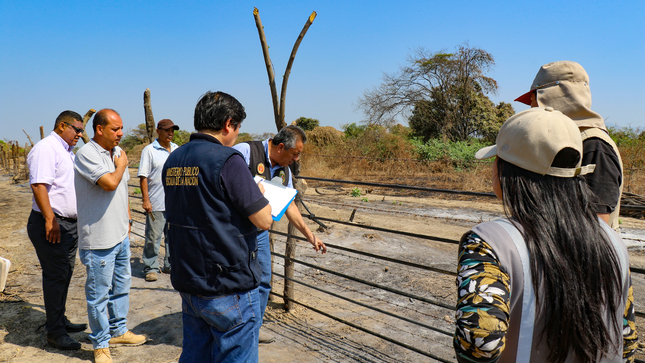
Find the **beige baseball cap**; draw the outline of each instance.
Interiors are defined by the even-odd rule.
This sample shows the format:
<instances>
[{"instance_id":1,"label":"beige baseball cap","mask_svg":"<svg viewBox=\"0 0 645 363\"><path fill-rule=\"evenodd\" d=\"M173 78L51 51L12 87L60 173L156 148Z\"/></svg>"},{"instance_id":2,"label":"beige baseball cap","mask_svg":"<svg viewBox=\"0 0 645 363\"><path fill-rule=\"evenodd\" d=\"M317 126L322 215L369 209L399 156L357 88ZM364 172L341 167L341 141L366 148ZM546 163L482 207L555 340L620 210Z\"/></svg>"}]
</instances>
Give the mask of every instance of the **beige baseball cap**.
<instances>
[{"instance_id":1,"label":"beige baseball cap","mask_svg":"<svg viewBox=\"0 0 645 363\"><path fill-rule=\"evenodd\" d=\"M536 90L558 85L562 82L578 83L584 87L588 87L589 81L588 75L582 66L576 62L568 61L559 61L546 64L541 67L533 81L530 90L514 100L529 105L531 104L531 93Z\"/></svg>"},{"instance_id":2,"label":"beige baseball cap","mask_svg":"<svg viewBox=\"0 0 645 363\"><path fill-rule=\"evenodd\" d=\"M583 175L593 172L595 165L587 165L581 168L582 150L582 139L577 125L568 117L551 107L540 108L536 107L516 114L508 119L501 127L495 145L480 149L474 156L478 159L485 159L497 156L506 161L523 169L542 175L549 175L559 177L573 177L577 175ZM572 148L580 154L580 160L575 168L561 168L552 166L554 159L559 152L566 148Z\"/></svg>"}]
</instances>

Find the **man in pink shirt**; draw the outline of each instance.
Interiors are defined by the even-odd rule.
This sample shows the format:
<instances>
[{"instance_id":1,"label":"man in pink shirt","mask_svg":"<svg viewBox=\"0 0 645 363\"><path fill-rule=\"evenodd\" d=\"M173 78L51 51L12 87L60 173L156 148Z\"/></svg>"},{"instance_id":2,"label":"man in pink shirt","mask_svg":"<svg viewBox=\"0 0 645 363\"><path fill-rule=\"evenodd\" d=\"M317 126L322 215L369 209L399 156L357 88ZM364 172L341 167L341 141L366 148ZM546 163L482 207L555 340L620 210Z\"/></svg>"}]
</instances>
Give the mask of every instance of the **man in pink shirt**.
<instances>
[{"instance_id":1,"label":"man in pink shirt","mask_svg":"<svg viewBox=\"0 0 645 363\"><path fill-rule=\"evenodd\" d=\"M42 269L43 291L46 314L46 325L48 343L56 348L66 350L76 350L81 348L81 344L70 337L67 333L85 331L87 324L72 324L65 315L66 298L74 267L78 243L76 218L77 214L73 164L75 156L72 151L83 132L82 118L78 113L71 111L64 111L57 117L53 131L33 147L26 160L30 171L30 182L33 193L32 211L28 220L27 231L38 256Z\"/></svg>"}]
</instances>

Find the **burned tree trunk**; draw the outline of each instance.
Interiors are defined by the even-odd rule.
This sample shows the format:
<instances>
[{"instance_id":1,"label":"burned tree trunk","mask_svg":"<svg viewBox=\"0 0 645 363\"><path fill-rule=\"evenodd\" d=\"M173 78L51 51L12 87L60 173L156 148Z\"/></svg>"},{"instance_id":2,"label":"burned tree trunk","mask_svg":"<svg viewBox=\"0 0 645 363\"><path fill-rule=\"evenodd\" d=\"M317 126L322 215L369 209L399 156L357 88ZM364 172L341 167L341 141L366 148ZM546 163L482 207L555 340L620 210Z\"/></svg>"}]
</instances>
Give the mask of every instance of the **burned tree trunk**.
<instances>
[{"instance_id":1,"label":"burned tree trunk","mask_svg":"<svg viewBox=\"0 0 645 363\"><path fill-rule=\"evenodd\" d=\"M284 308L288 313L293 307L293 303L295 292L295 284L293 280L295 268L292 259L294 259L296 255L296 239L290 236L295 235L297 229L289 222L288 229L288 235L285 248L285 257L284 272L285 276L283 297L284 295ZM307 188L306 184L299 180L294 180L294 186L300 195L304 194ZM296 206L300 209L301 205L301 201L296 201Z\"/></svg>"},{"instance_id":2,"label":"burned tree trunk","mask_svg":"<svg viewBox=\"0 0 645 363\"><path fill-rule=\"evenodd\" d=\"M82 136L81 136L85 144L89 144L90 139L87 134L87 126L86 126L89 120L94 114L97 111L93 109L89 109L84 116L82 121L84 130Z\"/></svg>"},{"instance_id":3,"label":"burned tree trunk","mask_svg":"<svg viewBox=\"0 0 645 363\"><path fill-rule=\"evenodd\" d=\"M256 24L258 30L264 58L269 80L269 84L271 92L274 112L274 116L277 132L286 126L285 117L285 109L287 85L292 66L298 49L301 42L313 21L317 15L315 11L310 15L305 25L297 39L292 50L283 78L280 100L278 100L277 90L275 82L275 76L273 66L269 54L269 47L267 43L263 25L260 18L258 9L255 7L253 12Z\"/></svg>"},{"instance_id":4,"label":"burned tree trunk","mask_svg":"<svg viewBox=\"0 0 645 363\"><path fill-rule=\"evenodd\" d=\"M291 70L298 49L301 42L313 21L317 15L315 11L310 15L304 27L300 33L293 47L282 81L280 99L278 100L274 69L269 54L269 49L258 9L254 8L253 14L259 35L268 76L274 112L274 120L278 132L286 126L285 117L285 110L287 85ZM292 280L294 272L294 268L292 259L295 258L296 241L290 237L296 230L294 226L290 223L288 226L288 236L285 251L284 307L287 312L293 307L294 285ZM301 193L302 184L296 181L294 184ZM298 175L299 169L297 165L294 165L295 172L294 175Z\"/></svg>"},{"instance_id":5,"label":"burned tree trunk","mask_svg":"<svg viewBox=\"0 0 645 363\"><path fill-rule=\"evenodd\" d=\"M151 107L150 96L150 90L151 89L147 88L144 93L144 103L145 121L147 136L147 140L144 140L144 143L149 143L156 138L155 123L154 118Z\"/></svg>"}]
</instances>

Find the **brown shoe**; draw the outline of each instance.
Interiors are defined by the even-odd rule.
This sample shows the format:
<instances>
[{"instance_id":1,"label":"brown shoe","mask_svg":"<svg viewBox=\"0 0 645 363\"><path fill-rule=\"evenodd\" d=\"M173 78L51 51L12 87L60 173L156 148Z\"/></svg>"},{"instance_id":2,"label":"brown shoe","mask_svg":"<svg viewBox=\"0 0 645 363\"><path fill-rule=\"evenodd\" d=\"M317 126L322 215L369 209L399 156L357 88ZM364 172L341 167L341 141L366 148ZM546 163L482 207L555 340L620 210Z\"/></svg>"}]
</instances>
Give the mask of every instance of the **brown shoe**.
<instances>
[{"instance_id":1,"label":"brown shoe","mask_svg":"<svg viewBox=\"0 0 645 363\"><path fill-rule=\"evenodd\" d=\"M113 362L111 356L109 348L100 348L94 350L94 359L95 363L111 363Z\"/></svg>"},{"instance_id":2,"label":"brown shoe","mask_svg":"<svg viewBox=\"0 0 645 363\"><path fill-rule=\"evenodd\" d=\"M130 331L127 331L126 333L120 336L114 337L109 340L110 347L127 346L138 346L143 344L147 341L147 337L144 335L137 335Z\"/></svg>"},{"instance_id":3,"label":"brown shoe","mask_svg":"<svg viewBox=\"0 0 645 363\"><path fill-rule=\"evenodd\" d=\"M147 274L146 272L145 281L146 281L150 282L157 281L158 278L156 273L154 272L148 272Z\"/></svg>"}]
</instances>

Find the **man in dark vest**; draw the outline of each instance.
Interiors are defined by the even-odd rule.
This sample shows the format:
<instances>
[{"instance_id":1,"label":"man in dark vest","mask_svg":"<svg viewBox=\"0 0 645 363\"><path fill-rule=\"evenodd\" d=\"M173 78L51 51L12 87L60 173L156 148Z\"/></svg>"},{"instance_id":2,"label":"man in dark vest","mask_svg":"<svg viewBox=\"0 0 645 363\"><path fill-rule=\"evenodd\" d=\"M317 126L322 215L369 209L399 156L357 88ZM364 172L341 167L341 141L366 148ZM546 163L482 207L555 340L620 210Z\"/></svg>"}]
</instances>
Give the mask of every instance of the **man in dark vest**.
<instances>
[{"instance_id":1,"label":"man in dark vest","mask_svg":"<svg viewBox=\"0 0 645 363\"><path fill-rule=\"evenodd\" d=\"M252 141L240 143L233 148L241 152L253 176L260 176L265 179L271 180L277 177L281 178L282 184L293 189L292 179L289 165L298 160L306 141L306 133L299 127L292 124L282 129L274 138L261 141ZM268 302L268 298L271 288L271 256L268 231L261 231L258 235L258 260L262 269L262 276L259 289L260 293L261 316L263 316ZM305 223L297 206L292 202L285 213L290 223L304 235L316 251L326 252L326 247L322 240L316 237ZM271 343L274 339L267 333L260 331L260 343Z\"/></svg>"},{"instance_id":2,"label":"man in dark vest","mask_svg":"<svg viewBox=\"0 0 645 363\"><path fill-rule=\"evenodd\" d=\"M191 134L190 141L170 154L162 170L162 181L164 186L167 226L169 241L172 285L182 296L183 351L178 362L258 362L258 337L261 318L258 288L261 272L257 256L257 230L268 230L272 224L271 208L260 187L254 181L242 156L231 147L237 139L241 122L247 117L244 108L234 97L222 92L209 92L202 96L195 109L194 126L198 133Z\"/></svg>"}]
</instances>

